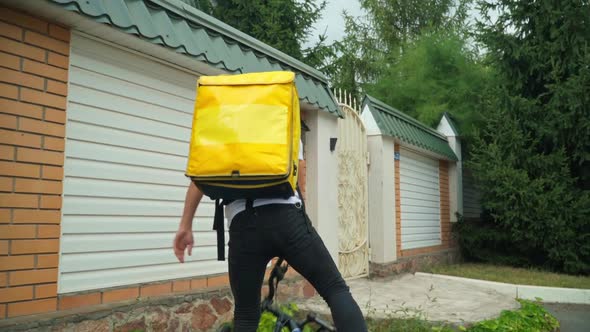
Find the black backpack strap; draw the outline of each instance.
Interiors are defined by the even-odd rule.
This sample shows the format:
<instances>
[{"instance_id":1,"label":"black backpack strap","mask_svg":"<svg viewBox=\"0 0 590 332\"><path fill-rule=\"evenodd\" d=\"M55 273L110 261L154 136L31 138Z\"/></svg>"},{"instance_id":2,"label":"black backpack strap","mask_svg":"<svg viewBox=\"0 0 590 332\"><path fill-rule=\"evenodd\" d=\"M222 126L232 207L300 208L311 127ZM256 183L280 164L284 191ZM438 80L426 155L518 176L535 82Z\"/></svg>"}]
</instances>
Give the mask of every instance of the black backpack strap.
<instances>
[{"instance_id":1,"label":"black backpack strap","mask_svg":"<svg viewBox=\"0 0 590 332\"><path fill-rule=\"evenodd\" d=\"M253 209L253 199L246 199L245 208L246 206L246 211L252 211Z\"/></svg>"},{"instance_id":2,"label":"black backpack strap","mask_svg":"<svg viewBox=\"0 0 590 332\"><path fill-rule=\"evenodd\" d=\"M217 235L217 251L218 261L225 261L225 228L224 213L223 206L228 204L233 201L228 201L220 199L215 199L215 210L213 228ZM253 210L253 199L246 199L246 210L251 211Z\"/></svg>"},{"instance_id":3,"label":"black backpack strap","mask_svg":"<svg viewBox=\"0 0 590 332\"><path fill-rule=\"evenodd\" d=\"M218 261L225 261L225 236L224 223L225 225L224 219L223 204L220 198L215 201L215 211L213 228L217 233L217 249Z\"/></svg>"}]
</instances>

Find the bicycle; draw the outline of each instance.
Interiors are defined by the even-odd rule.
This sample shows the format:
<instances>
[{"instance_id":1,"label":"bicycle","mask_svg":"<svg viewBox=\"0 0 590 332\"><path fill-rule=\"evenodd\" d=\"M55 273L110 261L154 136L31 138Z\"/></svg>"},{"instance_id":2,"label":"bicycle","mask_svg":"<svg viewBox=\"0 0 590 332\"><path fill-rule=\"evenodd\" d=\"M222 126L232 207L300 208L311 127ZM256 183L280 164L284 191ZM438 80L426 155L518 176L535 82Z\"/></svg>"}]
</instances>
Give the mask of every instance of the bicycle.
<instances>
[{"instance_id":1,"label":"bicycle","mask_svg":"<svg viewBox=\"0 0 590 332\"><path fill-rule=\"evenodd\" d=\"M300 322L299 322L293 317L286 313L273 303L274 301L275 292L278 288L278 284L284 277L289 267L287 263L283 264L284 260L279 257L272 270L268 282L269 292L261 304L262 312L269 312L277 318L276 324L273 332L281 332L283 328L287 327L290 332L299 332L303 331L304 327L308 325L315 324L319 326L316 332L335 332L336 330L331 324L319 318L317 314L313 312L308 313L306 319ZM218 329L218 332L231 332L232 328L230 324L225 324Z\"/></svg>"}]
</instances>

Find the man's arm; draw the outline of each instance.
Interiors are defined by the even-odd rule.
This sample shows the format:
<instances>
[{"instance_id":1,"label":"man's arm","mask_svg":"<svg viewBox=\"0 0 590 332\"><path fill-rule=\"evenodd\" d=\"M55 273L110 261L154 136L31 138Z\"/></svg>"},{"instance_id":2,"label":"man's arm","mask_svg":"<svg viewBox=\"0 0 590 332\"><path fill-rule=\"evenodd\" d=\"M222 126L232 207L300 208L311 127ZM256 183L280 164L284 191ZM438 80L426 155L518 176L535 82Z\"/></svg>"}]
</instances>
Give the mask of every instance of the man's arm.
<instances>
[{"instance_id":1,"label":"man's arm","mask_svg":"<svg viewBox=\"0 0 590 332\"><path fill-rule=\"evenodd\" d=\"M197 208L204 194L195 185L192 180L187 190L183 213L173 244L174 248L174 252L179 261L183 264L185 251L188 250L188 255L192 255L192 249L194 242L192 227L194 216Z\"/></svg>"},{"instance_id":2,"label":"man's arm","mask_svg":"<svg viewBox=\"0 0 590 332\"><path fill-rule=\"evenodd\" d=\"M198 206L203 196L203 194L193 182L191 181L186 194L184 206L183 215L180 222L179 229L188 230L192 230L192 225L195 213Z\"/></svg>"}]
</instances>

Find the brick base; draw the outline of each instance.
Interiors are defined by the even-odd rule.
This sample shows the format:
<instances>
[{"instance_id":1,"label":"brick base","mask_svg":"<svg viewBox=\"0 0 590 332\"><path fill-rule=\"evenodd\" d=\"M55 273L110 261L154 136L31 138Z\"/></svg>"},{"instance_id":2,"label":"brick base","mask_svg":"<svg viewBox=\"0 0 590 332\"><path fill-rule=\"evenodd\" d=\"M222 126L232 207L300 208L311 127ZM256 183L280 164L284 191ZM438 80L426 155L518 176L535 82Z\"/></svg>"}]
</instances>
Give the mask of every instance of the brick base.
<instances>
[{"instance_id":1,"label":"brick base","mask_svg":"<svg viewBox=\"0 0 590 332\"><path fill-rule=\"evenodd\" d=\"M196 293L181 293L169 296L136 300L109 304L103 304L85 308L38 315L21 317L0 321L0 331L28 331L39 332L43 331L62 332L68 331L87 332L124 332L138 330L149 332L206 331L214 331L222 324L231 320L233 316L233 298L228 287ZM287 303L297 299L313 297L316 291L300 276L283 281L280 285L276 298L277 303ZM263 296L267 293L268 289L265 285L262 290Z\"/></svg>"},{"instance_id":2,"label":"brick base","mask_svg":"<svg viewBox=\"0 0 590 332\"><path fill-rule=\"evenodd\" d=\"M386 277L402 273L412 273L422 268L435 265L444 264L451 264L459 262L461 259L460 254L458 249L450 249L442 251L410 257L401 258L394 262L390 263L381 264L370 262L370 278L379 278Z\"/></svg>"}]
</instances>

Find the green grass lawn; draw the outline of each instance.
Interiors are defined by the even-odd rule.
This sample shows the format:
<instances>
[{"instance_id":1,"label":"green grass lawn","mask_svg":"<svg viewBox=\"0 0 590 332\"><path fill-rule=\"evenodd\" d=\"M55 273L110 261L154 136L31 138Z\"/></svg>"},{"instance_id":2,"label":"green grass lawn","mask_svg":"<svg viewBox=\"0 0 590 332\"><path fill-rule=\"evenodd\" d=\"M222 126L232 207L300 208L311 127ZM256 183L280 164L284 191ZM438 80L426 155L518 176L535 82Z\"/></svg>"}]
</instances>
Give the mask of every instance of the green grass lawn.
<instances>
[{"instance_id":1,"label":"green grass lawn","mask_svg":"<svg viewBox=\"0 0 590 332\"><path fill-rule=\"evenodd\" d=\"M424 269L423 272L447 275L484 280L526 285L573 288L590 289L590 276L576 276L554 273L531 269L507 267L494 265L465 263L466 264L442 265Z\"/></svg>"}]
</instances>

